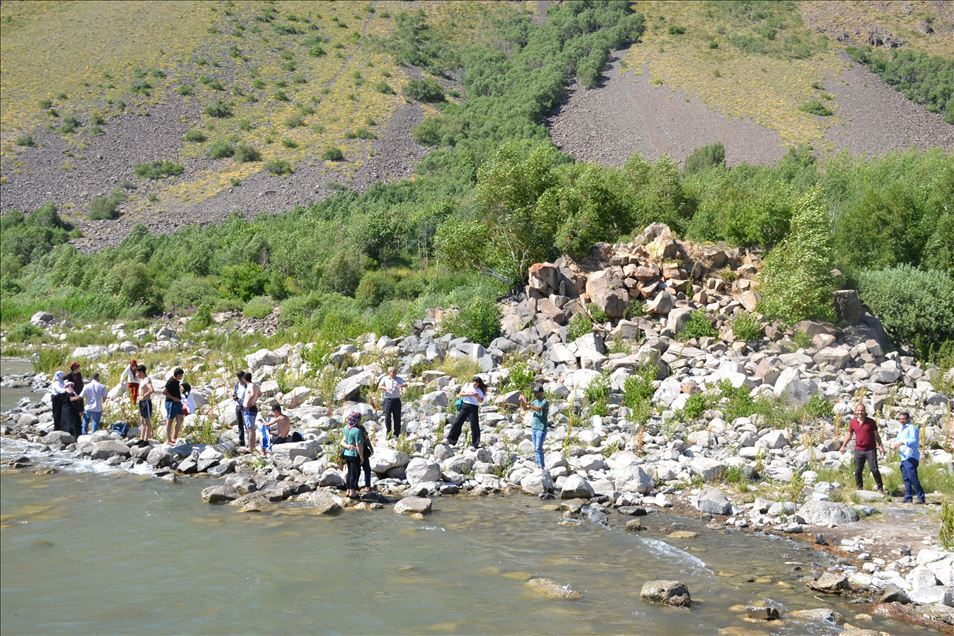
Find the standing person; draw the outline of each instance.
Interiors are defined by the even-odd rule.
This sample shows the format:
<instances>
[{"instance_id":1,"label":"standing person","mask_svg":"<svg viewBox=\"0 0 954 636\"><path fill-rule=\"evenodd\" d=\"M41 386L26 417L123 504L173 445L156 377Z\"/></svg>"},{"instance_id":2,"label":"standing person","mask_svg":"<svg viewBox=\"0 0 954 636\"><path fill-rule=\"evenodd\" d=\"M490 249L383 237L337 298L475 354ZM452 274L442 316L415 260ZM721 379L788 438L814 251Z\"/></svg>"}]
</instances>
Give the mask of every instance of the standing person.
<instances>
[{"instance_id":1,"label":"standing person","mask_svg":"<svg viewBox=\"0 0 954 636\"><path fill-rule=\"evenodd\" d=\"M361 418L360 414L352 411L347 418L347 423L343 430L342 440L341 444L344 449L342 453L347 465L347 474L346 481L347 497L356 499L359 495L358 488L361 466L363 459L362 455L363 447L361 430L358 426Z\"/></svg>"},{"instance_id":2,"label":"standing person","mask_svg":"<svg viewBox=\"0 0 954 636\"><path fill-rule=\"evenodd\" d=\"M452 446L456 444L461 433L463 422L469 419L471 428L471 446L475 449L479 448L480 434L478 413L480 404L485 400L487 388L483 380L478 376L473 376L471 387L462 389L460 394L462 401L462 406L447 438L446 442Z\"/></svg>"},{"instance_id":3,"label":"standing person","mask_svg":"<svg viewBox=\"0 0 954 636\"><path fill-rule=\"evenodd\" d=\"M919 430L917 425L910 421L910 414L906 411L897 416L902 426L893 444L900 451L900 466L905 488L904 503L912 503L912 495L917 497L917 503L926 504L925 493L918 477L918 468L920 456L919 449Z\"/></svg>"},{"instance_id":4,"label":"standing person","mask_svg":"<svg viewBox=\"0 0 954 636\"><path fill-rule=\"evenodd\" d=\"M139 439L143 441L147 441L151 438L152 430L152 420L153 410L152 397L154 390L151 379L147 376L145 365L137 365L137 378L139 382L138 406L141 420Z\"/></svg>"},{"instance_id":5,"label":"standing person","mask_svg":"<svg viewBox=\"0 0 954 636\"><path fill-rule=\"evenodd\" d=\"M76 392L74 383L68 380L64 382L65 392L65 398L62 403L61 425L63 430L67 432L75 438L78 438L81 433L82 421L82 397Z\"/></svg>"},{"instance_id":6,"label":"standing person","mask_svg":"<svg viewBox=\"0 0 954 636\"><path fill-rule=\"evenodd\" d=\"M176 368L171 376L167 381L164 388L163 393L165 397L165 406L167 422L166 427L166 444L173 445L176 443L180 432L183 420L183 408L181 388L181 381L184 375L184 370L181 368Z\"/></svg>"},{"instance_id":7,"label":"standing person","mask_svg":"<svg viewBox=\"0 0 954 636\"><path fill-rule=\"evenodd\" d=\"M371 467L370 458L374 451L368 430L360 420L357 426L361 430L362 450L362 459L361 466L364 478L364 487L366 491L372 491L371 480Z\"/></svg>"},{"instance_id":8,"label":"standing person","mask_svg":"<svg viewBox=\"0 0 954 636\"><path fill-rule=\"evenodd\" d=\"M239 446L245 446L245 430L243 408L244 395L246 386L245 381L245 372L240 370L237 374L237 379L233 389L233 399L235 403L236 422L239 434Z\"/></svg>"},{"instance_id":9,"label":"standing person","mask_svg":"<svg viewBox=\"0 0 954 636\"><path fill-rule=\"evenodd\" d=\"M407 386L403 378L397 375L395 367L389 367L386 376L381 379L378 388L382 393L386 435L389 439L392 434L392 421L393 423L393 436L398 437L401 433L401 412L402 408L401 397L401 390Z\"/></svg>"},{"instance_id":10,"label":"standing person","mask_svg":"<svg viewBox=\"0 0 954 636\"><path fill-rule=\"evenodd\" d=\"M138 402L139 385L138 368L138 364L135 359L131 359L128 367L125 368L120 381L126 383L129 392L131 404L135 407Z\"/></svg>"},{"instance_id":11,"label":"standing person","mask_svg":"<svg viewBox=\"0 0 954 636\"><path fill-rule=\"evenodd\" d=\"M79 362L74 361L70 365L70 372L64 377L64 381L68 381L73 383L73 388L76 395L81 396L84 387L84 383ZM75 405L81 414L83 410L82 399L80 396L79 404Z\"/></svg>"},{"instance_id":12,"label":"standing person","mask_svg":"<svg viewBox=\"0 0 954 636\"><path fill-rule=\"evenodd\" d=\"M65 375L63 371L57 371L55 374L49 390L51 394L51 405L53 417L54 430L64 430L62 427L62 407L63 403L66 399L65 380Z\"/></svg>"},{"instance_id":13,"label":"standing person","mask_svg":"<svg viewBox=\"0 0 954 636\"><path fill-rule=\"evenodd\" d=\"M93 374L91 381L84 386L81 394L85 402L85 407L82 428L82 434L92 433L97 431L101 422L103 411L104 402L107 396L107 392L104 386L99 381L100 375L98 372ZM92 421L92 429L89 431L89 425Z\"/></svg>"},{"instance_id":14,"label":"standing person","mask_svg":"<svg viewBox=\"0 0 954 636\"><path fill-rule=\"evenodd\" d=\"M545 470L543 446L548 426L549 402L545 398L544 386L536 385L533 389L533 400L528 403L525 397L521 394L520 399L521 408L532 411L532 421L531 430L535 463L541 471Z\"/></svg>"},{"instance_id":15,"label":"standing person","mask_svg":"<svg viewBox=\"0 0 954 636\"><path fill-rule=\"evenodd\" d=\"M256 421L258 412L257 403L261 393L258 384L253 382L251 372L246 372L244 376L245 384L245 388L243 400L243 420L248 438L248 451L251 453L255 451L256 445Z\"/></svg>"},{"instance_id":16,"label":"standing person","mask_svg":"<svg viewBox=\"0 0 954 636\"><path fill-rule=\"evenodd\" d=\"M878 468L877 457L878 448L883 453L884 447L875 421L867 416L866 408L862 403L858 403L855 408L855 416L849 424L847 435L839 451L844 453L852 437L855 436L854 461L854 473L857 490L863 489L863 469L866 461L874 478L878 492L884 493L882 478Z\"/></svg>"}]
</instances>

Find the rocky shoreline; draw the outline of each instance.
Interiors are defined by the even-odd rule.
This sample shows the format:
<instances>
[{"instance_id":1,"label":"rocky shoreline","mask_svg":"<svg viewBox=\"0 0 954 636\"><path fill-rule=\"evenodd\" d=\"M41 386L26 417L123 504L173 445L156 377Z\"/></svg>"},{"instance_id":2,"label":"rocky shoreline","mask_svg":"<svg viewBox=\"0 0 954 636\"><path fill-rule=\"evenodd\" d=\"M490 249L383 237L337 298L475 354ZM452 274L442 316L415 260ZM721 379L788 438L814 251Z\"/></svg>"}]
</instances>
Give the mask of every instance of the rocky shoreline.
<instances>
[{"instance_id":1,"label":"rocky shoreline","mask_svg":"<svg viewBox=\"0 0 954 636\"><path fill-rule=\"evenodd\" d=\"M77 439L53 429L49 403L25 400L2 417L2 435L35 445L31 454L4 453L5 464L27 470L39 455L89 461L171 480L200 473L218 479L202 491L204 500L250 513L272 511L285 506L307 506L320 515L388 507L401 514L426 515L437 497L461 493L480 495L517 493L555 498L554 509L564 511L563 523L619 523L637 531L641 515L667 509L709 517L711 526L800 537L843 557L833 570L805 582L814 591L875 601L872 612L949 630L954 623L954 555L937 544L939 492L928 495L931 504L915 512L867 491L848 491L830 475L848 471L848 458L838 452L847 415L858 399L877 412L884 439L891 440L899 427L893 414L907 408L921 426L923 465L954 470L946 436L950 434L950 398L932 385L939 371L895 350L879 325L850 292L838 292L840 324L800 323L793 330L759 320L760 336L743 341L732 332L740 314L754 315L759 254L676 241L665 226L651 226L630 245L597 245L587 259L534 265L525 292L502 303L502 335L487 347L440 332L437 320L419 320L409 335L399 338L370 335L337 347L317 369L309 365L309 342L250 352L244 360L263 390L263 400L280 403L306 441L275 446L269 456L238 453L230 380L234 369L207 369L202 354L174 322L150 331L148 344L114 324L115 343L73 351L89 368L109 372L108 357L135 353L139 359L175 354L192 382L199 413L186 418L187 441L174 446L130 442L107 430ZM344 474L334 461L342 422L349 412L360 412L373 434L375 490L355 503L339 496ZM480 372L492 389L480 412L482 448L462 450L442 443L458 390L472 372ZM534 468L529 430L518 407L522 376L544 382L552 405L544 473ZM385 441L380 416L366 398L391 363L409 380L403 412L406 436ZM802 409L794 421L777 421L763 411L738 416L733 401L744 394L780 409ZM714 334L685 338L684 327L701 310ZM634 377L642 379L650 411L641 415L630 397ZM47 376L32 375L2 380L3 385L47 386ZM591 330L572 339L571 327L582 316L591 322ZM829 403L828 413L813 413L805 406L822 399ZM149 368L156 383L177 365ZM653 587L678 600L683 594L676 585ZM878 540L887 523L909 528ZM125 400L117 384L108 401L115 407ZM36 321L54 333L60 327L42 315ZM753 608L753 615L769 621L773 612ZM236 328L226 316L216 329Z\"/></svg>"}]
</instances>

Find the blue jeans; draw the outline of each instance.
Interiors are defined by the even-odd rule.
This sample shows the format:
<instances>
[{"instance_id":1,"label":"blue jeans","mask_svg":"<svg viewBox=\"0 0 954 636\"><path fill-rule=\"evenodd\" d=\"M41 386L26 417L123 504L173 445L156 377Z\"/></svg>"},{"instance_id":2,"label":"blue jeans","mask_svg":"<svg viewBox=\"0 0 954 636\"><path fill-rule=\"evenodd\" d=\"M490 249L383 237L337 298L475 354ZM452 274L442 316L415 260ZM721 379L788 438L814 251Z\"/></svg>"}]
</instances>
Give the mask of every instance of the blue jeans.
<instances>
[{"instance_id":1,"label":"blue jeans","mask_svg":"<svg viewBox=\"0 0 954 636\"><path fill-rule=\"evenodd\" d=\"M900 466L905 487L905 495L904 500L910 502L912 499L912 492L922 503L925 499L925 493L918 477L917 470L919 463L917 459L908 459L901 462Z\"/></svg>"},{"instance_id":2,"label":"blue jeans","mask_svg":"<svg viewBox=\"0 0 954 636\"><path fill-rule=\"evenodd\" d=\"M544 455L543 446L546 435L546 429L541 430L533 429L532 432L532 440L536 465L541 468L545 468L544 463Z\"/></svg>"},{"instance_id":3,"label":"blue jeans","mask_svg":"<svg viewBox=\"0 0 954 636\"><path fill-rule=\"evenodd\" d=\"M82 427L82 433L84 435L93 433L97 431L100 425L102 417L102 411L97 412L95 411L84 411L84 415ZM88 430L89 422L92 421L92 426L91 430Z\"/></svg>"}]
</instances>

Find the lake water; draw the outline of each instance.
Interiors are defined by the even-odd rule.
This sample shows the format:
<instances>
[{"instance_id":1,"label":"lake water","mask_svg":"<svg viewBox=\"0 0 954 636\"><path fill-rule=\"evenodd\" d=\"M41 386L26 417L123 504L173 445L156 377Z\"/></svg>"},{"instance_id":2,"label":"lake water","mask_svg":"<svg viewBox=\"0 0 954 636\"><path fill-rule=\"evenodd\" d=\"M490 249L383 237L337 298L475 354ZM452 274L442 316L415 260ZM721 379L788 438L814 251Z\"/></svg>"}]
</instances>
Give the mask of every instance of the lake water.
<instances>
[{"instance_id":1,"label":"lake water","mask_svg":"<svg viewBox=\"0 0 954 636\"><path fill-rule=\"evenodd\" d=\"M370 512L346 511L334 518L317 517L302 509L289 509L286 514L242 515L234 507L205 505L198 496L208 479L184 479L174 484L150 477L111 472L104 466L86 463L87 474L61 470L51 475L7 471L2 475L0 535L0 618L3 634L64 633L460 633L591 633L712 634L724 627L743 628L747 633L828 634L833 628L786 621L768 626L744 622L727 608L768 598L792 609L832 606L850 618L854 612L840 599L815 600L798 578L827 564L827 556L787 540L705 529L699 521L655 513L642 518L646 531L632 534L621 529L626 518L611 515L611 527L558 525L560 513L543 509L543 502L529 497L446 497L434 499L435 512L419 521L397 515L389 509ZM694 601L690 611L656 607L638 599L643 581L669 577L687 583ZM523 585L532 576L548 577L584 593L581 601L557 601L537 597ZM674 522L700 535L690 540L665 539ZM873 625L896 633L913 628L876 620ZM4 456L23 451L4 440Z\"/></svg>"},{"instance_id":2,"label":"lake water","mask_svg":"<svg viewBox=\"0 0 954 636\"><path fill-rule=\"evenodd\" d=\"M29 396L33 399L37 399L42 396L42 392L36 392L31 388L22 388L0 387L0 411L8 409L16 405L22 397ZM0 376L13 375L20 375L33 371L33 366L28 360L13 358L4 358L0 357Z\"/></svg>"}]
</instances>

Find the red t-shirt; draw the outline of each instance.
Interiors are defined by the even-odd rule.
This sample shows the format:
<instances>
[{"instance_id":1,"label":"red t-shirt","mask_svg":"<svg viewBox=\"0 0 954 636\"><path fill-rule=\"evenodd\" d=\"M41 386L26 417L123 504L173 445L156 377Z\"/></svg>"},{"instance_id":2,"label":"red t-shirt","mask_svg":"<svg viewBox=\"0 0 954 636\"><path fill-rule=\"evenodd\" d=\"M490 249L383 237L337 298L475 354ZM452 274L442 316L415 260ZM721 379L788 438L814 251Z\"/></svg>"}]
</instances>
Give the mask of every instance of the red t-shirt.
<instances>
[{"instance_id":1,"label":"red t-shirt","mask_svg":"<svg viewBox=\"0 0 954 636\"><path fill-rule=\"evenodd\" d=\"M856 450L865 451L874 450L876 446L877 423L871 418L866 418L861 422L853 418L850 423L849 430L854 433Z\"/></svg>"}]
</instances>

